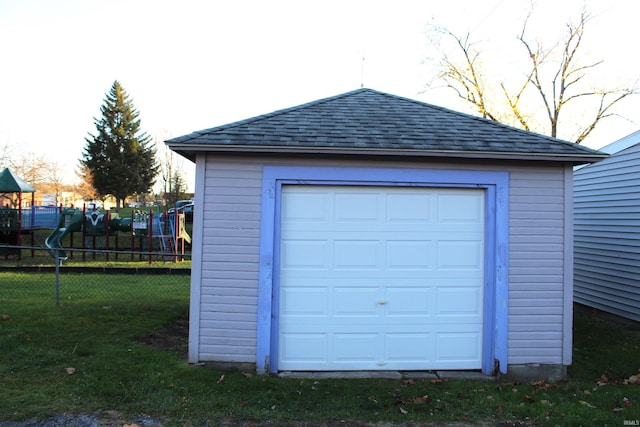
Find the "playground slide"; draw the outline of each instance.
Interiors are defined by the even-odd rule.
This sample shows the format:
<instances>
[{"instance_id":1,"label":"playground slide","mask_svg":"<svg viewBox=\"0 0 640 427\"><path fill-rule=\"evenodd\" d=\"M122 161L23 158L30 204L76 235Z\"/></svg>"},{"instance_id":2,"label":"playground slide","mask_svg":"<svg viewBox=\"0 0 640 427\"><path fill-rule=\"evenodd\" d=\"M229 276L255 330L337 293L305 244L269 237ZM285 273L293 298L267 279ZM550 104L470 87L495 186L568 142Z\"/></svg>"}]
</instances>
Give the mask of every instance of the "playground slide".
<instances>
[{"instance_id":1,"label":"playground slide","mask_svg":"<svg viewBox=\"0 0 640 427\"><path fill-rule=\"evenodd\" d=\"M62 245L62 240L67 233L82 231L83 218L82 211L78 209L68 208L63 210L59 220L57 228L46 238L45 243L52 257L63 260L67 259L67 255Z\"/></svg>"}]
</instances>

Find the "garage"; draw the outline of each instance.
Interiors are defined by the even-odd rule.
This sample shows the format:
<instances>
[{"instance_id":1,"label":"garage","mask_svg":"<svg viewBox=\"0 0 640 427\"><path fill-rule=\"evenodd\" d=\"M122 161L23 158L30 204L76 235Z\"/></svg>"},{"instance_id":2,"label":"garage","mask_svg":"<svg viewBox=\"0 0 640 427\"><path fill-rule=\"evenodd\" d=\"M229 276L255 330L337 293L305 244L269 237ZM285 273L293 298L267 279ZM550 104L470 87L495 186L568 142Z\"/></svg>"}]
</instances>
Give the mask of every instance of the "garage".
<instances>
[{"instance_id":1,"label":"garage","mask_svg":"<svg viewBox=\"0 0 640 427\"><path fill-rule=\"evenodd\" d=\"M280 370L385 370L480 369L482 364L482 344L485 222L484 190L461 188L297 185L283 185L281 191L278 331L278 366Z\"/></svg>"},{"instance_id":2,"label":"garage","mask_svg":"<svg viewBox=\"0 0 640 427\"><path fill-rule=\"evenodd\" d=\"M506 375L516 379L563 379L572 360L573 257L572 184L573 166L600 160L605 155L581 146L398 96L365 88L178 137L166 142L171 149L197 163L190 306L189 359L190 363L216 363L273 375L321 374L325 376L363 375L380 376L432 370L440 372L478 370L486 376Z\"/></svg>"}]
</instances>

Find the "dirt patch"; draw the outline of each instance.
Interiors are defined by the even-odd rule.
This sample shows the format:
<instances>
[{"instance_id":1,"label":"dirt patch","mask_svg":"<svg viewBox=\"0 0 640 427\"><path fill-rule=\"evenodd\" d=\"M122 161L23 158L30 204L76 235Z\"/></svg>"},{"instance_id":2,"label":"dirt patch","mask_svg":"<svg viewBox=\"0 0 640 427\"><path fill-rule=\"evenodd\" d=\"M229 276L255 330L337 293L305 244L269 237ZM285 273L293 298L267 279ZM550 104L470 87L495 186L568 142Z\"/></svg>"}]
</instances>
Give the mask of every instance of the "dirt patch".
<instances>
[{"instance_id":1,"label":"dirt patch","mask_svg":"<svg viewBox=\"0 0 640 427\"><path fill-rule=\"evenodd\" d=\"M189 321L186 319L175 319L169 324L163 327L153 331L139 338L138 342L149 345L164 351L169 352L178 356L182 359L186 359L188 351L188 339Z\"/></svg>"}]
</instances>

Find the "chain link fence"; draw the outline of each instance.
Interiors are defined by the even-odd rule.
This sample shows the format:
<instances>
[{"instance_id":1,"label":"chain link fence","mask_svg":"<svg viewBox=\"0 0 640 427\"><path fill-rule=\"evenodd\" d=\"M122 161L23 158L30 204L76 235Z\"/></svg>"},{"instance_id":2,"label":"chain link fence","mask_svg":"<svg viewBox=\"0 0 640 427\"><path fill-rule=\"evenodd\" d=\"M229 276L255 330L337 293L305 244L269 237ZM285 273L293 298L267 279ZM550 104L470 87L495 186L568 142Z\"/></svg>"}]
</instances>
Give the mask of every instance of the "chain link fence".
<instances>
[{"instance_id":1,"label":"chain link fence","mask_svg":"<svg viewBox=\"0 0 640 427\"><path fill-rule=\"evenodd\" d=\"M189 254L179 255L163 252L137 251L121 251L97 249L78 249L54 250L36 246L22 246L0 245L0 303L7 303L13 301L56 304L60 305L70 301L109 306L116 304L126 304L144 307L159 298L166 299L168 295L178 303L183 303L188 306L190 278L190 269Z\"/></svg>"}]
</instances>

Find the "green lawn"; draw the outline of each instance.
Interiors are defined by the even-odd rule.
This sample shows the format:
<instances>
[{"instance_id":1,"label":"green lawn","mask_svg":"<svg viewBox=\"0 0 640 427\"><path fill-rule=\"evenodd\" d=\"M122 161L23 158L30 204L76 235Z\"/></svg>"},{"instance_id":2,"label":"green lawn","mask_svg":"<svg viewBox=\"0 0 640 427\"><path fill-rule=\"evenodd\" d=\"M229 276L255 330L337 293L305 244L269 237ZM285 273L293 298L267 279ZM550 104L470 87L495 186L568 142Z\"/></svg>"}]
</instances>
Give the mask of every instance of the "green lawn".
<instances>
[{"instance_id":1,"label":"green lawn","mask_svg":"<svg viewBox=\"0 0 640 427\"><path fill-rule=\"evenodd\" d=\"M552 384L543 382L527 384L464 380L421 380L345 379L341 380L287 379L257 376L250 372L216 370L187 364L184 358L184 346L166 349L143 343L140 337L162 334L162 327L187 318L188 309L188 276L170 276L64 274L61 278L61 306L55 306L52 274L19 274L0 272L0 421L17 421L63 414L84 414L115 410L125 419L134 419L142 414L162 419L166 426L196 426L238 422L275 425L373 423L412 423L485 422L524 423L528 425L620 425L640 419L640 384L625 384L625 380L640 371L640 325L624 325L577 313L575 325L575 358L568 381Z\"/></svg>"}]
</instances>

